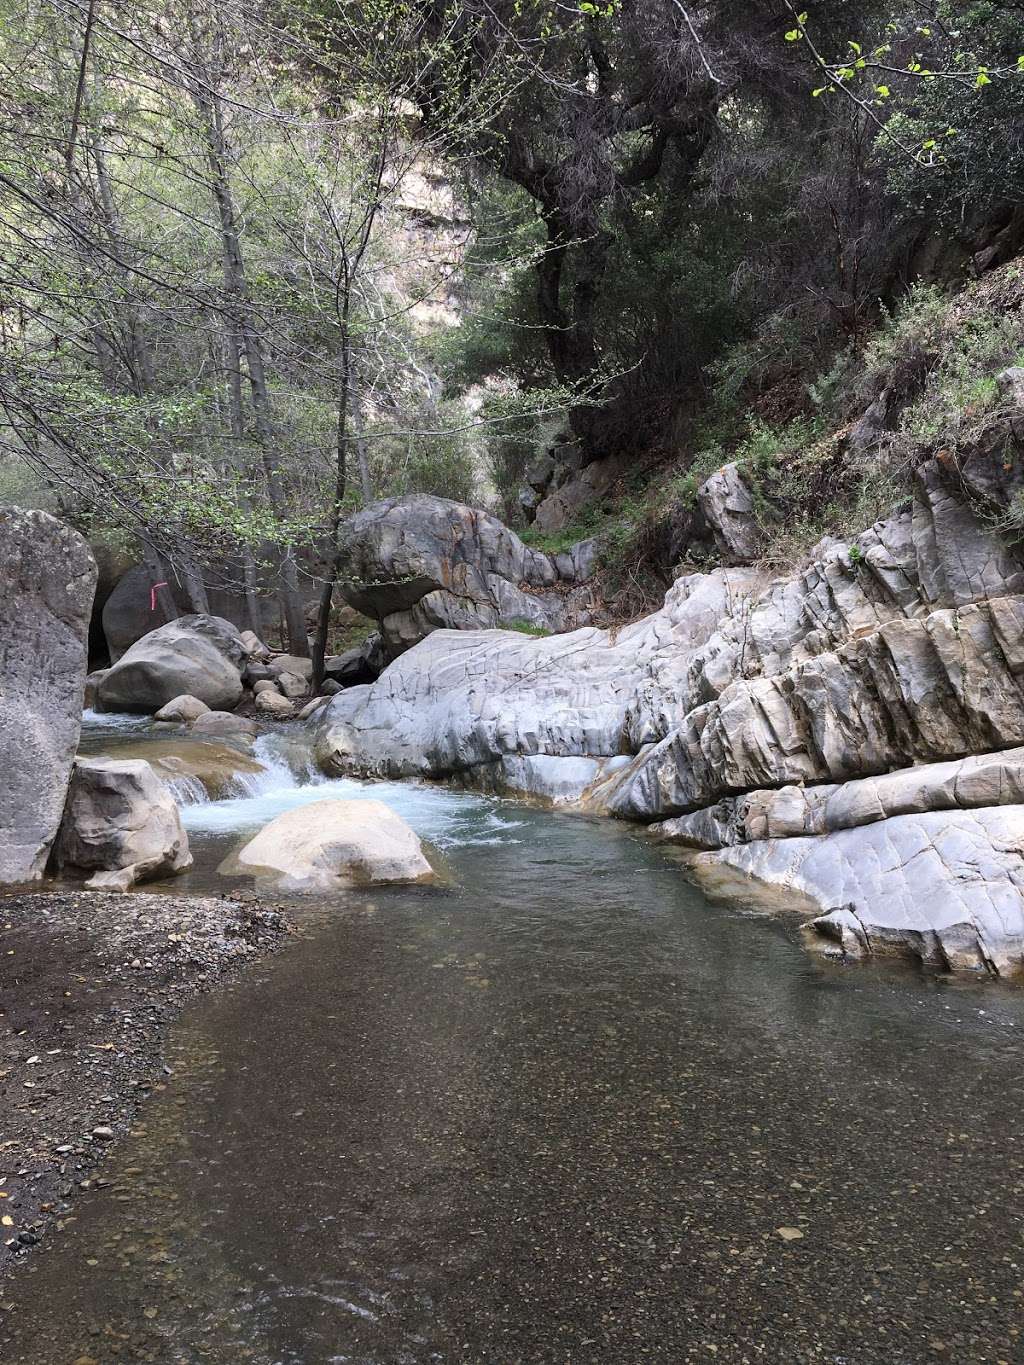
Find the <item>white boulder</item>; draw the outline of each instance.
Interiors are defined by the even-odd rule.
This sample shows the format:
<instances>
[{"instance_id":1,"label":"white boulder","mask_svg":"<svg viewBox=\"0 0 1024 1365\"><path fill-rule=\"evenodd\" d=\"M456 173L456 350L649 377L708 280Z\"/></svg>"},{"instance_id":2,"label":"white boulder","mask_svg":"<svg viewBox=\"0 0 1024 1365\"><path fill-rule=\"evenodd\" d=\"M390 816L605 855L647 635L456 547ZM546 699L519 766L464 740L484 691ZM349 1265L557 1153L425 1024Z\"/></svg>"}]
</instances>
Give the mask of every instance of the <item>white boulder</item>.
<instances>
[{"instance_id":1,"label":"white boulder","mask_svg":"<svg viewBox=\"0 0 1024 1365\"><path fill-rule=\"evenodd\" d=\"M277 817L224 863L219 870L227 875L249 875L274 882L281 890L313 890L347 885L421 881L434 875L416 834L396 813L380 801L328 799L296 808Z\"/></svg>"}]
</instances>

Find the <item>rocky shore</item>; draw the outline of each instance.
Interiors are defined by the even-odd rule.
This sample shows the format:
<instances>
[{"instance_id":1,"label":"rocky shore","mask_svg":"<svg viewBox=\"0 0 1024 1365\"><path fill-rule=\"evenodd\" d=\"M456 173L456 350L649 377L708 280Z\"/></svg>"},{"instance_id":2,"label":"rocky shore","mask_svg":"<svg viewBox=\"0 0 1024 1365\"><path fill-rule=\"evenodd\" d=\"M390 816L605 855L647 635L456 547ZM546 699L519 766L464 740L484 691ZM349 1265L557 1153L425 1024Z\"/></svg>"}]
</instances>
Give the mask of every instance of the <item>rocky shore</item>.
<instances>
[{"instance_id":1,"label":"rocky shore","mask_svg":"<svg viewBox=\"0 0 1024 1365\"><path fill-rule=\"evenodd\" d=\"M142 1103L166 1082L163 1051L168 1028L188 1002L263 953L275 950L289 931L277 909L220 899L138 894L130 896L65 890L0 896L0 954L4 963L0 1008L0 1273L72 1215L76 1193L102 1181L103 1154L131 1125Z\"/></svg>"}]
</instances>

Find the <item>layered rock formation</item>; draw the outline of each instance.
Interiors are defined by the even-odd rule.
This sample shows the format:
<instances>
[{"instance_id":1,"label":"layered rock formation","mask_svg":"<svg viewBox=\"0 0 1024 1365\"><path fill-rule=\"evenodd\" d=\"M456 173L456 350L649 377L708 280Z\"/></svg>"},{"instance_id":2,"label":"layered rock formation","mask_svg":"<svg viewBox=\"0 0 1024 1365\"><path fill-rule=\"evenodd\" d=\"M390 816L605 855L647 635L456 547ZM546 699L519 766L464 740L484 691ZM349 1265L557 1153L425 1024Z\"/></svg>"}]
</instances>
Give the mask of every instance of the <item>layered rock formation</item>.
<instances>
[{"instance_id":1,"label":"layered rock formation","mask_svg":"<svg viewBox=\"0 0 1024 1365\"><path fill-rule=\"evenodd\" d=\"M372 686L350 689L318 713L317 754L327 771L451 777L646 822L680 817L675 834L701 849L693 869L710 882L712 869L802 890L809 905L848 916L823 928L848 947L895 948L958 965L974 962L1000 972L1021 961L1020 875L1014 841L1024 830L1024 803L1014 761L948 768L944 761L1024 745L1024 567L977 509L980 490L998 487L1003 456L979 451L957 468L938 458L919 467L908 503L850 541L825 541L800 571L769 581L747 568L679 579L656 615L614 633L590 628L542 641L494 631L438 632L404 655ZM723 485L721 502L737 556L745 550L742 497ZM921 925L893 907L909 907L918 879L932 890ZM939 764L924 776L893 772L920 764Z\"/></svg>"},{"instance_id":2,"label":"layered rock formation","mask_svg":"<svg viewBox=\"0 0 1024 1365\"><path fill-rule=\"evenodd\" d=\"M61 819L72 763L79 739L87 660L87 639L97 568L83 538L46 513L6 507L0 510L0 768L0 884L29 882L41 878Z\"/></svg>"},{"instance_id":3,"label":"layered rock formation","mask_svg":"<svg viewBox=\"0 0 1024 1365\"><path fill-rule=\"evenodd\" d=\"M378 502L353 516L345 527L347 558L341 593L355 609L379 622L386 657L393 658L439 628L469 629L519 624L556 632L588 617L588 594L571 591L591 575L597 550L591 543L580 544L570 553L550 556L531 549L497 519L483 512L437 496L417 495Z\"/></svg>"}]
</instances>

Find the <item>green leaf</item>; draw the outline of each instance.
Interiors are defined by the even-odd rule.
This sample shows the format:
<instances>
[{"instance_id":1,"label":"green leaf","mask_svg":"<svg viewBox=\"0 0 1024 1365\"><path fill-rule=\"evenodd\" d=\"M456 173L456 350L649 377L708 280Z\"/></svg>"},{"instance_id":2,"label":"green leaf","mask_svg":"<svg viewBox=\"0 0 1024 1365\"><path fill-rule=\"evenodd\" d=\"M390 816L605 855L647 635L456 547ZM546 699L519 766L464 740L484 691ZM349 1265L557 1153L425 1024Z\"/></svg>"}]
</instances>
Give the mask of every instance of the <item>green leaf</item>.
<instances>
[{"instance_id":1,"label":"green leaf","mask_svg":"<svg viewBox=\"0 0 1024 1365\"><path fill-rule=\"evenodd\" d=\"M795 42L800 40L802 36L799 30L795 29L786 32L785 39L788 42Z\"/></svg>"}]
</instances>

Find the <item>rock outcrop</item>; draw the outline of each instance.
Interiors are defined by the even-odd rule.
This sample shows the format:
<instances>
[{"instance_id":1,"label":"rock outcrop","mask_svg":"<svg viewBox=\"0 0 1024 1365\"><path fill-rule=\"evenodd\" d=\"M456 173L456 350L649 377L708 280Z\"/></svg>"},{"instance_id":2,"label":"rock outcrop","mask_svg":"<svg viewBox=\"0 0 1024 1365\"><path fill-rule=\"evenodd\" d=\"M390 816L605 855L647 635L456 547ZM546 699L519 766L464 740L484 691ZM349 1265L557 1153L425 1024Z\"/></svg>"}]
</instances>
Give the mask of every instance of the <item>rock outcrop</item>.
<instances>
[{"instance_id":1,"label":"rock outcrop","mask_svg":"<svg viewBox=\"0 0 1024 1365\"><path fill-rule=\"evenodd\" d=\"M221 870L232 875L249 875L287 890L314 890L328 887L421 881L434 875L415 832L384 803L373 800L324 800L281 814L223 864Z\"/></svg>"},{"instance_id":2,"label":"rock outcrop","mask_svg":"<svg viewBox=\"0 0 1024 1365\"><path fill-rule=\"evenodd\" d=\"M973 969L1008 975L1024 968L1024 805L903 815L822 836L762 841L693 856L687 863L698 881L710 892L742 895L744 902L777 910L811 908L821 911L808 926L818 937L836 943L847 956L903 955L942 969Z\"/></svg>"},{"instance_id":3,"label":"rock outcrop","mask_svg":"<svg viewBox=\"0 0 1024 1365\"><path fill-rule=\"evenodd\" d=\"M141 637L104 675L98 685L98 701L104 710L152 714L186 693L215 710L231 709L241 700L243 689L240 669L246 656L237 629L223 618L202 614L181 617Z\"/></svg>"},{"instance_id":4,"label":"rock outcrop","mask_svg":"<svg viewBox=\"0 0 1024 1365\"><path fill-rule=\"evenodd\" d=\"M78 758L75 763L56 847L56 859L60 868L94 872L86 884L100 889L125 890L137 882L177 874L191 865L192 858L175 800L147 761L139 759Z\"/></svg>"},{"instance_id":5,"label":"rock outcrop","mask_svg":"<svg viewBox=\"0 0 1024 1365\"><path fill-rule=\"evenodd\" d=\"M41 878L60 823L72 764L79 740L87 663L87 639L97 569L84 539L47 513L3 507L0 511L0 645L0 884L18 884Z\"/></svg>"},{"instance_id":6,"label":"rock outcrop","mask_svg":"<svg viewBox=\"0 0 1024 1365\"><path fill-rule=\"evenodd\" d=\"M808 905L827 912L823 932L872 949L895 943L930 960L1002 971L1018 961L1020 883L1013 841L1020 832L1024 798L1018 754L996 754L1024 745L1024 565L976 507L1004 504L1011 472L998 452L978 450L957 463L937 458L918 467L908 502L850 541L824 540L804 567L770 581L748 567L690 576L676 582L659 613L615 633L590 628L539 641L498 631L437 632L398 659L373 685L349 689L317 713L317 755L328 772L442 776L648 823L672 820L675 839L703 852L690 857L702 877L734 875L802 889ZM735 514L731 556L744 558L745 507L727 489L709 513L721 528ZM909 905L919 867L936 905L922 904L932 940L894 908ZM927 838L937 851L921 855Z\"/></svg>"},{"instance_id":7,"label":"rock outcrop","mask_svg":"<svg viewBox=\"0 0 1024 1365\"><path fill-rule=\"evenodd\" d=\"M360 612L379 622L385 654L392 659L439 628L469 629L519 624L556 632L587 618L588 594L571 591L591 575L596 551L593 545L581 544L572 552L552 557L531 549L497 519L483 512L437 496L417 495L375 503L350 519L345 528L347 559L341 590L346 600Z\"/></svg>"}]
</instances>

